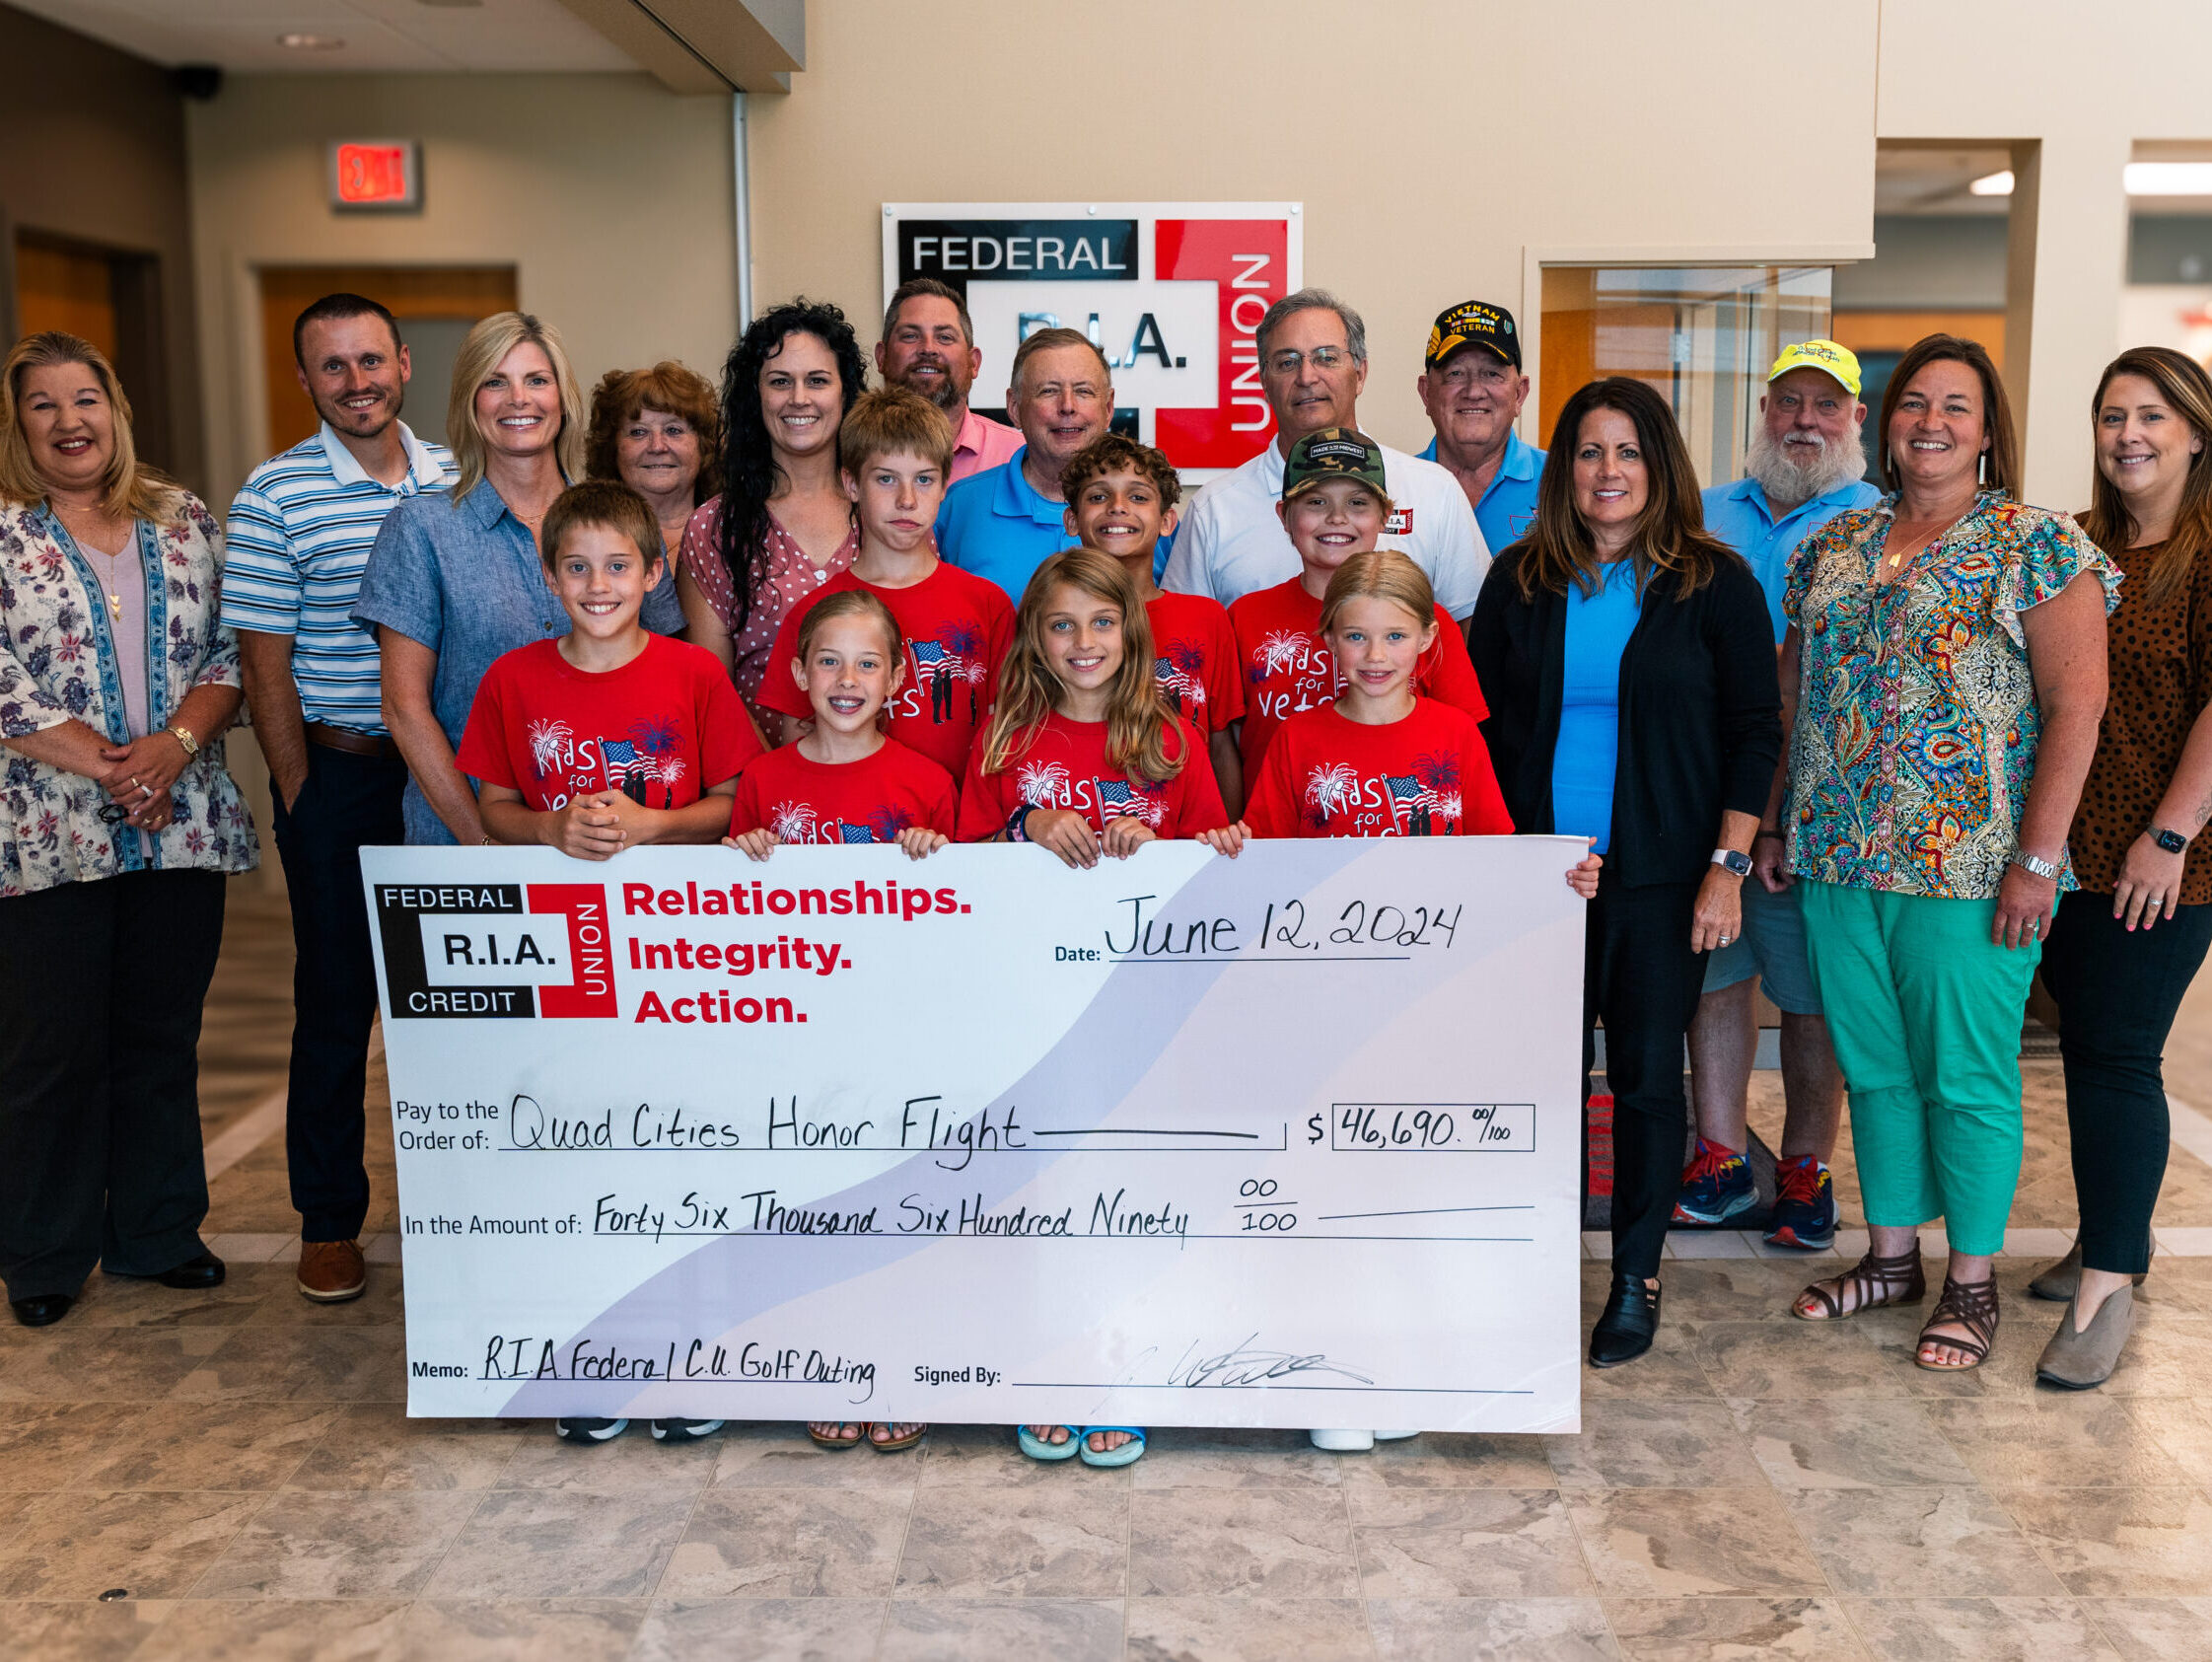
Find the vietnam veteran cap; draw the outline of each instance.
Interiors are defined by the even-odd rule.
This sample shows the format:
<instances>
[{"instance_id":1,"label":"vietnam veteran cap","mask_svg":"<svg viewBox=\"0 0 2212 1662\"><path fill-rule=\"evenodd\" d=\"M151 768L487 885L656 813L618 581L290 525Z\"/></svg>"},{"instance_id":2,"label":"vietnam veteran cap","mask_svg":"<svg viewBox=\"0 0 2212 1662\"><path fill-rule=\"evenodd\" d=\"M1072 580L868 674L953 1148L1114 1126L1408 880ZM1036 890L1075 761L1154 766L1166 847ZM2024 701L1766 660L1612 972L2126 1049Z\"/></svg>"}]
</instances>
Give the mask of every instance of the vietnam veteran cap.
<instances>
[{"instance_id":1,"label":"vietnam veteran cap","mask_svg":"<svg viewBox=\"0 0 2212 1662\"><path fill-rule=\"evenodd\" d=\"M1433 368L1464 345L1482 346L1517 370L1523 365L1518 333L1511 314L1504 309L1474 300L1452 307L1438 317L1433 326L1424 357L1424 368Z\"/></svg>"},{"instance_id":2,"label":"vietnam veteran cap","mask_svg":"<svg viewBox=\"0 0 2212 1662\"><path fill-rule=\"evenodd\" d=\"M1862 391L1862 379L1859 361L1849 349L1831 340L1812 339L1787 346L1775 361L1768 378L1769 384L1792 369L1805 368L1820 370L1836 381L1856 398Z\"/></svg>"},{"instance_id":3,"label":"vietnam veteran cap","mask_svg":"<svg viewBox=\"0 0 2212 1662\"><path fill-rule=\"evenodd\" d=\"M1365 434L1354 429L1330 427L1311 432L1294 442L1286 460L1281 497L1286 501L1302 489L1317 482L1342 477L1366 484L1380 495L1388 496L1384 457L1380 446Z\"/></svg>"}]
</instances>

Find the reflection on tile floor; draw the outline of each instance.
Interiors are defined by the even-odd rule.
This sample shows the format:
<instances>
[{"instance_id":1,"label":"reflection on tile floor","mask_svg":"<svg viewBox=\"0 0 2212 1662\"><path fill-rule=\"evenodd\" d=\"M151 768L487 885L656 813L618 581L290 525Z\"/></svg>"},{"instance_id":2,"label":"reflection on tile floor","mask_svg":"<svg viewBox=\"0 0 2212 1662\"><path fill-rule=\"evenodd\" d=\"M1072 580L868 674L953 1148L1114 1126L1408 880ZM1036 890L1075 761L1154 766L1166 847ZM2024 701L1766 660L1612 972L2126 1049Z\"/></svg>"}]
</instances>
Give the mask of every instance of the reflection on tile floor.
<instances>
[{"instance_id":1,"label":"reflection on tile floor","mask_svg":"<svg viewBox=\"0 0 2212 1662\"><path fill-rule=\"evenodd\" d=\"M382 1067L372 1072L372 1293L356 1304L317 1308L295 1294L280 1125L216 1177L210 1234L233 1267L225 1287L195 1295L97 1277L58 1329L0 1331L0 1654L14 1659L457 1658L1029 1658L1169 1662L1293 1658L2044 1658L2212 1659L2212 1168L2177 1149L2158 1217L2169 1247L2141 1295L2141 1327L2124 1367L2101 1393L2038 1391L2031 1365L2060 1312L2024 1296L2038 1256L2063 1249L2072 1209L2057 1064L2029 1062L2029 1162L2001 1277L2007 1298L1997 1357L1976 1376L1938 1379L1908 1365L1917 1312L1820 1330L1787 1317L1789 1295L1833 1262L1781 1258L1735 1234L1676 1237L1661 1344L1633 1366L1586 1378L1583 1431L1569 1438L1429 1435L1358 1456L1320 1454L1296 1433L1159 1430L1144 1462L1116 1473L1023 1462L1001 1428L943 1428L909 1455L824 1454L786 1424L741 1424L700 1446L559 1446L542 1423L407 1420L403 1410L400 1272ZM290 952L281 900L240 885L203 1050L208 1137L250 1120L283 1082ZM2170 1079L2176 1097L2212 1105L2212 985L2185 1009ZM1780 1129L1772 1075L1759 1076L1754 1119L1771 1142ZM1859 1203L1847 1154L1837 1170L1847 1222ZM1584 1265L1586 1313L1595 1315L1605 1269Z\"/></svg>"}]
</instances>

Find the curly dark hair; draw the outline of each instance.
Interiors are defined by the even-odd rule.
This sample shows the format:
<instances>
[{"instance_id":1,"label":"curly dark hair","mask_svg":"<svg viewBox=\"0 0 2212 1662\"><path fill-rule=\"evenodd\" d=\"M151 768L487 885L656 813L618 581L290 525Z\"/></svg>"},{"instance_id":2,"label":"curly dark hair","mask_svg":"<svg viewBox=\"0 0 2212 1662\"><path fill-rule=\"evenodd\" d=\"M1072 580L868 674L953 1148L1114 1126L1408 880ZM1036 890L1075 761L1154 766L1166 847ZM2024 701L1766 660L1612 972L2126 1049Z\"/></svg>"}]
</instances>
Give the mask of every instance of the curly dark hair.
<instances>
[{"instance_id":1,"label":"curly dark hair","mask_svg":"<svg viewBox=\"0 0 2212 1662\"><path fill-rule=\"evenodd\" d=\"M680 362L665 359L646 370L608 370L594 390L586 445L586 471L589 478L618 479L617 430L646 409L681 417L698 437L701 465L694 488L693 507L720 493L721 422L713 384Z\"/></svg>"},{"instance_id":2,"label":"curly dark hair","mask_svg":"<svg viewBox=\"0 0 2212 1662\"><path fill-rule=\"evenodd\" d=\"M725 361L722 392L722 473L724 489L719 529L719 551L730 577L737 613L728 622L733 636L743 631L749 617L753 596L765 577L770 498L787 482L777 462L763 416L759 393L759 376L793 333L812 334L828 348L836 362L841 384L840 423L865 389L866 365L854 330L840 307L800 297L769 310L749 325Z\"/></svg>"}]
</instances>

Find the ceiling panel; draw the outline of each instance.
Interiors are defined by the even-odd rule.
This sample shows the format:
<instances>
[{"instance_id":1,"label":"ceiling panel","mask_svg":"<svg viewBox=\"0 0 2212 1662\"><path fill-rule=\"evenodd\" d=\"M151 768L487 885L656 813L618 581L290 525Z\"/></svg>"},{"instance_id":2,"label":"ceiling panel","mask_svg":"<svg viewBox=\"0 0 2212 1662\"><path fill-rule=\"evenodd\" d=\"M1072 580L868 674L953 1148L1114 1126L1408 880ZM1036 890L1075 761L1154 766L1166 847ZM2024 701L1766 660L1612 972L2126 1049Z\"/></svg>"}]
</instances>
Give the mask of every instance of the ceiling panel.
<instances>
[{"instance_id":1,"label":"ceiling panel","mask_svg":"<svg viewBox=\"0 0 2212 1662\"><path fill-rule=\"evenodd\" d=\"M624 71L638 67L632 59L556 0L483 0L477 5L429 4L422 0L8 0L21 9L163 64L213 63L231 72L504 71ZM335 49L296 49L278 43L289 33L343 40Z\"/></svg>"}]
</instances>

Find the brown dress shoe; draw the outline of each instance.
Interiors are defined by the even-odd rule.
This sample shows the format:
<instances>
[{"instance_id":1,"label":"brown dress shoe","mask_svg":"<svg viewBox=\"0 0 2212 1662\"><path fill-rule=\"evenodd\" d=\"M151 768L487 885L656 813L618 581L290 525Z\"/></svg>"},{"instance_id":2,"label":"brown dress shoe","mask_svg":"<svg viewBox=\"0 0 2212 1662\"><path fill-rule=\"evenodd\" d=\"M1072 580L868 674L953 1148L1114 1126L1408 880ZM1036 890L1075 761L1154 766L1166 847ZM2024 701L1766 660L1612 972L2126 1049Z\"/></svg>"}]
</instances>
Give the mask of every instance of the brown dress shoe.
<instances>
[{"instance_id":1,"label":"brown dress shoe","mask_svg":"<svg viewBox=\"0 0 2212 1662\"><path fill-rule=\"evenodd\" d=\"M361 1296L366 1286L365 1257L356 1241L303 1243L297 1277L298 1290L310 1300L325 1303L343 1302Z\"/></svg>"}]
</instances>

